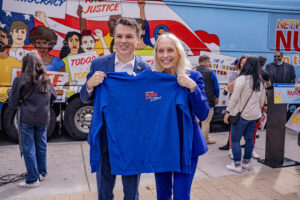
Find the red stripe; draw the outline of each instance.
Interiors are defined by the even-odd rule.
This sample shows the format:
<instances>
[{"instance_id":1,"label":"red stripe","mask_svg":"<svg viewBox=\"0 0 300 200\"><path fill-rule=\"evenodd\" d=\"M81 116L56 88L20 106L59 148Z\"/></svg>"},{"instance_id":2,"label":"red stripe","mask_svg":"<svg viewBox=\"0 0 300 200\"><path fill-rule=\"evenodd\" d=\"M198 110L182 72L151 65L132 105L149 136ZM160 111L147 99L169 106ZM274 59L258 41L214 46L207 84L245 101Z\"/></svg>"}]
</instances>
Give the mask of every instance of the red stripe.
<instances>
[{"instance_id":1,"label":"red stripe","mask_svg":"<svg viewBox=\"0 0 300 200\"><path fill-rule=\"evenodd\" d=\"M195 55L200 55L200 51L210 51L206 45L202 42L201 42L197 36L186 27L182 24L176 21L166 20L157 20L153 21L149 21L150 31L150 37L154 37L154 31L156 27L160 25L164 25L168 28L171 33L175 34L178 38L186 43L190 48L194 54Z\"/></svg>"},{"instance_id":2,"label":"red stripe","mask_svg":"<svg viewBox=\"0 0 300 200\"><path fill-rule=\"evenodd\" d=\"M214 43L218 45L219 46L220 46L220 42L218 36L214 34L210 34L204 31L200 30L196 31L195 32L204 43Z\"/></svg>"}]
</instances>

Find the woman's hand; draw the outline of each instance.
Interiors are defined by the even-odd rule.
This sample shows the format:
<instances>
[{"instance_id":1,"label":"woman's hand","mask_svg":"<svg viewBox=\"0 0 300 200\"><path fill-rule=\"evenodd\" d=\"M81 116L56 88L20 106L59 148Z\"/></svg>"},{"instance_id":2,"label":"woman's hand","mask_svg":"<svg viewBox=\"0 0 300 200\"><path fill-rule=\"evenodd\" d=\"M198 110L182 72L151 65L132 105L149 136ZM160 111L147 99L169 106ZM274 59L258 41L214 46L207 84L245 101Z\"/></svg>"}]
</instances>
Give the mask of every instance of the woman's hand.
<instances>
[{"instance_id":1,"label":"woman's hand","mask_svg":"<svg viewBox=\"0 0 300 200\"><path fill-rule=\"evenodd\" d=\"M230 123L228 121L228 116L229 118L230 113L226 112L224 116L224 123L226 124Z\"/></svg>"},{"instance_id":2,"label":"woman's hand","mask_svg":"<svg viewBox=\"0 0 300 200\"><path fill-rule=\"evenodd\" d=\"M194 92L195 89L197 85L192 79L187 76L182 75L178 75L177 78L178 83L181 87L185 87L189 89L191 91L189 92Z\"/></svg>"}]
</instances>

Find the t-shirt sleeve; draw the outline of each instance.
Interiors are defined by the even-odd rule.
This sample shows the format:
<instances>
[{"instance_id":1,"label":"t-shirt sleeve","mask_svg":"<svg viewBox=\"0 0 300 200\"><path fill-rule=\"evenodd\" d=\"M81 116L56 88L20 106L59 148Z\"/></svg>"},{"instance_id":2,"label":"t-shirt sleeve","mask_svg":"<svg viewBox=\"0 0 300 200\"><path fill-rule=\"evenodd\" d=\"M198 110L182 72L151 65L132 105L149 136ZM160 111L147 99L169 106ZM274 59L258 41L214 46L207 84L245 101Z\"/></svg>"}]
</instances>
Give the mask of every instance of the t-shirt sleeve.
<instances>
[{"instance_id":1,"label":"t-shirt sleeve","mask_svg":"<svg viewBox=\"0 0 300 200\"><path fill-rule=\"evenodd\" d=\"M179 88L180 91L177 94L176 103L179 108L182 112L181 111L182 115L177 117L182 117L182 130L181 130L183 135L182 138L181 167L181 172L183 173L187 173L187 174L191 173L191 163L192 147L193 131L193 127L191 115L189 110L187 92L188 92L186 88Z\"/></svg>"},{"instance_id":2,"label":"t-shirt sleeve","mask_svg":"<svg viewBox=\"0 0 300 200\"><path fill-rule=\"evenodd\" d=\"M107 96L106 88L104 84L100 84L102 85L98 85L94 91L95 91L94 107L93 117L91 127L88 139L88 141L90 145L90 163L92 172L94 172L98 171L101 153L100 142L99 143L100 135L100 130L103 124L103 116L102 114L104 109L107 105L107 100L106 96Z\"/></svg>"}]
</instances>

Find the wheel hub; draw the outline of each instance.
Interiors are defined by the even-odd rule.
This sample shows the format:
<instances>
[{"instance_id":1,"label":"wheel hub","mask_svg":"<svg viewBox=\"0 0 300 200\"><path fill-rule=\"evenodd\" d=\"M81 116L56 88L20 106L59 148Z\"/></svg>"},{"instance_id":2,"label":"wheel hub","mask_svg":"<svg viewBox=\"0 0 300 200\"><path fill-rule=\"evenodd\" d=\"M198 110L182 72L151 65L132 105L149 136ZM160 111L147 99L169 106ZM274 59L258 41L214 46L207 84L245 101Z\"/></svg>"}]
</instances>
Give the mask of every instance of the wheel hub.
<instances>
[{"instance_id":1,"label":"wheel hub","mask_svg":"<svg viewBox=\"0 0 300 200\"><path fill-rule=\"evenodd\" d=\"M75 117L75 124L77 128L81 131L85 133L88 133L90 128L93 114L93 107L91 106L85 106L83 107L82 107L76 112Z\"/></svg>"}]
</instances>

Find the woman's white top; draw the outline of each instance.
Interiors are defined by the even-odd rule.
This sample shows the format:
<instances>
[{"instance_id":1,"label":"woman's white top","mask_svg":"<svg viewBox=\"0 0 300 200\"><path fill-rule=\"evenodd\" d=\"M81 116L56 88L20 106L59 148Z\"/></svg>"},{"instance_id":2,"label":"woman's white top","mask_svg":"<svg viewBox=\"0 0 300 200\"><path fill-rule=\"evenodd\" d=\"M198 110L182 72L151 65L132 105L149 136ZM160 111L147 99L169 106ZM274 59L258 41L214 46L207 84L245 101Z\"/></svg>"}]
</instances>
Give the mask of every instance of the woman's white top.
<instances>
[{"instance_id":1,"label":"woman's white top","mask_svg":"<svg viewBox=\"0 0 300 200\"><path fill-rule=\"evenodd\" d=\"M236 79L233 92L228 104L226 111L230 112L230 116L231 115L235 116L238 112L241 112L251 94L253 86L252 80L252 76L250 75L241 75ZM260 91L254 91L246 106L241 115L241 117L247 120L254 120L258 119L262 116L261 111L261 107L263 106L264 102L265 90L263 84L261 83L260 87Z\"/></svg>"}]
</instances>

